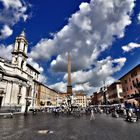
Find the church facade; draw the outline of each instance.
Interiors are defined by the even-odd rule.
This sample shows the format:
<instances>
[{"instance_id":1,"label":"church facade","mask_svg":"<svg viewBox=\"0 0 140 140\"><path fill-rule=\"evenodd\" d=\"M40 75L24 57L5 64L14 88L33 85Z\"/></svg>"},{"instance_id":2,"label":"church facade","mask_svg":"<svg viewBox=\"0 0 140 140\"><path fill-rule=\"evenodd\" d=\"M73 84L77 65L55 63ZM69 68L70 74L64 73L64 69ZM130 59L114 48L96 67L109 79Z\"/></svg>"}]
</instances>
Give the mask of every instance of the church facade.
<instances>
[{"instance_id":1,"label":"church facade","mask_svg":"<svg viewBox=\"0 0 140 140\"><path fill-rule=\"evenodd\" d=\"M0 110L15 110L20 112L24 112L27 111L28 107L35 107L37 104L37 98L39 85L38 82L39 71L34 68L29 64L27 62L28 57L27 54L28 47L28 43L25 37L25 33L23 31L16 39L13 48L12 55L12 59L11 61L1 58L0 59Z\"/></svg>"}]
</instances>

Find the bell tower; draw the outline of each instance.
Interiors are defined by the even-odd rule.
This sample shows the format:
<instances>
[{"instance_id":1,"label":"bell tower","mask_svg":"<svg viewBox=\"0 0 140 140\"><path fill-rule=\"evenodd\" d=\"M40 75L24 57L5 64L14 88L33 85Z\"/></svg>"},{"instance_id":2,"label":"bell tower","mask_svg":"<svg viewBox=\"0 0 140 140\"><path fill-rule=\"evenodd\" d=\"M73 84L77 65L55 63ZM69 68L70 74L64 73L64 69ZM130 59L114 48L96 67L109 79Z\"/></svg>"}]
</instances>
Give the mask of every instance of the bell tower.
<instances>
[{"instance_id":1,"label":"bell tower","mask_svg":"<svg viewBox=\"0 0 140 140\"><path fill-rule=\"evenodd\" d=\"M24 70L26 69L26 65L28 56L27 55L28 43L25 37L25 33L23 30L22 33L17 37L16 38L15 44L13 49L12 56L12 64L15 65L21 69Z\"/></svg>"}]
</instances>

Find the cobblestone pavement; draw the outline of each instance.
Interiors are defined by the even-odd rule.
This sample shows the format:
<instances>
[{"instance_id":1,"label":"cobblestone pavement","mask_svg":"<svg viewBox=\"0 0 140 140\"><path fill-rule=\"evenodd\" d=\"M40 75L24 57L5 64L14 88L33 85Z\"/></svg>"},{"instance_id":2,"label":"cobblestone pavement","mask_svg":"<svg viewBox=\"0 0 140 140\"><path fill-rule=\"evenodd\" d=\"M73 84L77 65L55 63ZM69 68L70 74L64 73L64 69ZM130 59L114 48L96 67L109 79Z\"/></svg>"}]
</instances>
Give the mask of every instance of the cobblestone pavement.
<instances>
[{"instance_id":1,"label":"cobblestone pavement","mask_svg":"<svg viewBox=\"0 0 140 140\"><path fill-rule=\"evenodd\" d=\"M75 118L71 116L70 117L62 116L58 117L54 117L52 114L40 113L32 117L32 115L31 114L26 117L25 117L21 115L14 116L11 120L10 118L8 119L0 118L0 140L140 140L140 121L136 123L129 123L123 120L123 118L112 118L112 117L105 114L99 114L95 115L96 119L94 121L90 121L90 116L83 116L79 118ZM46 130L47 131L42 131L42 130ZM41 132L43 133L38 133Z\"/></svg>"}]
</instances>

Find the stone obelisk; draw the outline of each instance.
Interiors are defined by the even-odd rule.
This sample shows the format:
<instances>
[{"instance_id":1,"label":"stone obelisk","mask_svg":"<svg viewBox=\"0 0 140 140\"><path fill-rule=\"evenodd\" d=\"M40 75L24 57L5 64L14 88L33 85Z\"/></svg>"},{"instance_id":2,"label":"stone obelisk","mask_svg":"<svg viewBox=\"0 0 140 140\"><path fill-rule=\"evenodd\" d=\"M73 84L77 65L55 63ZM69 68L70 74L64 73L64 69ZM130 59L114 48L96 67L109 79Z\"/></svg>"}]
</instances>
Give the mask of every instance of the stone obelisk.
<instances>
[{"instance_id":1,"label":"stone obelisk","mask_svg":"<svg viewBox=\"0 0 140 140\"><path fill-rule=\"evenodd\" d=\"M72 87L71 74L71 57L69 52L68 54L68 78L67 89L67 93L68 95L72 95Z\"/></svg>"}]
</instances>

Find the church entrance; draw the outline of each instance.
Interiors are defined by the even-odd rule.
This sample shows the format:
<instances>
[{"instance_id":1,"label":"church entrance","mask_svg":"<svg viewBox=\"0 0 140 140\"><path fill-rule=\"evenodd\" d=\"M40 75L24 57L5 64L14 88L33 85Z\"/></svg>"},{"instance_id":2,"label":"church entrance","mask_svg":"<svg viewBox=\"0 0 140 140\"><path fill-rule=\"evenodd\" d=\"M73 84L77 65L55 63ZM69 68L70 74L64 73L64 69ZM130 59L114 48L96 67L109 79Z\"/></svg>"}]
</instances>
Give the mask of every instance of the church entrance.
<instances>
[{"instance_id":1,"label":"church entrance","mask_svg":"<svg viewBox=\"0 0 140 140\"><path fill-rule=\"evenodd\" d=\"M2 101L3 97L0 97L0 107L1 109Z\"/></svg>"}]
</instances>

